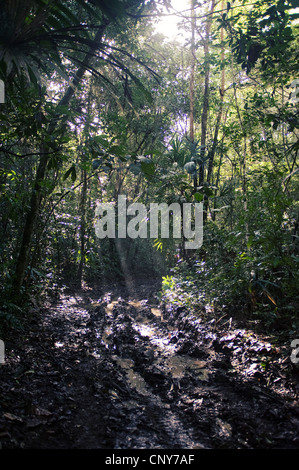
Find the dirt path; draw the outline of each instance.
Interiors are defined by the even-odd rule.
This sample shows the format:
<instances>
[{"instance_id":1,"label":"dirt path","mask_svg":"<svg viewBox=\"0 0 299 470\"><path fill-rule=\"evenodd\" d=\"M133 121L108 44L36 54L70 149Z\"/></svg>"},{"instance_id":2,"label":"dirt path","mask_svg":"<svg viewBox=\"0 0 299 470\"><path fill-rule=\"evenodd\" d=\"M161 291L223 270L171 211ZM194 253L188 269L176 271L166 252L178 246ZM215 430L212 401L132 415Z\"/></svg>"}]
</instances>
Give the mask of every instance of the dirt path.
<instances>
[{"instance_id":1,"label":"dirt path","mask_svg":"<svg viewBox=\"0 0 299 470\"><path fill-rule=\"evenodd\" d=\"M138 292L108 292L82 291L75 294L65 292L55 304L49 305L24 337L17 343L6 344L7 360L0 370L1 384L0 440L2 448L95 449L189 449L248 448L299 448L298 382L280 348L250 331L236 328L229 322L219 322L204 315L201 320L182 309L158 308L149 294L149 285L139 285Z\"/></svg>"}]
</instances>

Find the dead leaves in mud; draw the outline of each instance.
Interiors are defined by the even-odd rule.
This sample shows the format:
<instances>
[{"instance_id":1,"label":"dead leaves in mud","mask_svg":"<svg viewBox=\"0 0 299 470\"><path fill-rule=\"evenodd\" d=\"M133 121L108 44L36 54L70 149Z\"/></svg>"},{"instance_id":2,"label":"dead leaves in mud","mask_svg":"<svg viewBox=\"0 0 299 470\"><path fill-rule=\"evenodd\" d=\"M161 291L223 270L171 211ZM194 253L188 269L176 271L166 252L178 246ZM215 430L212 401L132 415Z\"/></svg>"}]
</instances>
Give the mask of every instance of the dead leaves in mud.
<instances>
[{"instance_id":1,"label":"dead leaves in mud","mask_svg":"<svg viewBox=\"0 0 299 470\"><path fill-rule=\"evenodd\" d=\"M191 315L185 310L165 307L163 312L155 305L135 300L100 298L80 293L62 297L58 304L50 305L22 341L7 344L8 361L0 370L0 440L3 448L159 448L193 446L216 448L298 447L299 414L295 410L298 381L292 380L289 363L278 346L248 330L237 328L228 323L224 326L209 317Z\"/></svg>"}]
</instances>

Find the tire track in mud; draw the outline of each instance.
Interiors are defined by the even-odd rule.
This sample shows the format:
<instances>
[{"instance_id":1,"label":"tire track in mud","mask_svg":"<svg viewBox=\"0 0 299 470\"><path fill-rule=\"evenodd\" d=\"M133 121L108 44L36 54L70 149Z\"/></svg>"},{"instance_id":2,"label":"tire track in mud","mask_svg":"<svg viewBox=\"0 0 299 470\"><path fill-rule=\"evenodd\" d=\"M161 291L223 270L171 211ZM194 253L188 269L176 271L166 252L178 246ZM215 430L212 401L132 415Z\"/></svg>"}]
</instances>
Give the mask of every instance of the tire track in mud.
<instances>
[{"instance_id":1,"label":"tire track in mud","mask_svg":"<svg viewBox=\"0 0 299 470\"><path fill-rule=\"evenodd\" d=\"M138 420L133 427L138 428L139 436L134 436L134 445L138 448L152 448L201 449L205 447L198 439L193 436L191 427L185 424L182 418L171 405L171 401L167 397L167 392L179 386L179 378L183 375L183 371L186 366L183 359L175 355L175 347L170 343L171 331L163 322L161 310L155 308L151 308L136 301L126 302L121 299L117 302L108 304L105 309L106 317L106 324L101 333L102 344L111 352L111 358L120 368L124 370L128 386L137 392L134 400L124 400L123 406L127 406L132 414L132 422ZM132 440L131 436L126 437L128 429L115 440L115 448L126 448Z\"/></svg>"}]
</instances>

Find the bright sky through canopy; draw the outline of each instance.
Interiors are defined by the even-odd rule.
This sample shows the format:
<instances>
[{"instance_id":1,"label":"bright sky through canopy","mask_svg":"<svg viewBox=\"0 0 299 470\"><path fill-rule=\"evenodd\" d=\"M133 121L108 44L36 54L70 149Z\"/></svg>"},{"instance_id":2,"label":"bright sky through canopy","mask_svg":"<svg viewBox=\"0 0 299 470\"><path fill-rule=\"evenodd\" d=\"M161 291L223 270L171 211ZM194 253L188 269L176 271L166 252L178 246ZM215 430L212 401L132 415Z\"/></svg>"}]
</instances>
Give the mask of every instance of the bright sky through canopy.
<instances>
[{"instance_id":1,"label":"bright sky through canopy","mask_svg":"<svg viewBox=\"0 0 299 470\"><path fill-rule=\"evenodd\" d=\"M186 16L189 13L186 10L190 9L190 0L171 0L172 9L168 12L165 8L165 15L169 16L162 16L159 22L156 26L156 31L164 35L168 40L176 40L174 39L180 40L180 35L183 32L178 29L177 25L181 20L180 16L176 15L176 12L181 13L179 12L186 12Z\"/></svg>"}]
</instances>

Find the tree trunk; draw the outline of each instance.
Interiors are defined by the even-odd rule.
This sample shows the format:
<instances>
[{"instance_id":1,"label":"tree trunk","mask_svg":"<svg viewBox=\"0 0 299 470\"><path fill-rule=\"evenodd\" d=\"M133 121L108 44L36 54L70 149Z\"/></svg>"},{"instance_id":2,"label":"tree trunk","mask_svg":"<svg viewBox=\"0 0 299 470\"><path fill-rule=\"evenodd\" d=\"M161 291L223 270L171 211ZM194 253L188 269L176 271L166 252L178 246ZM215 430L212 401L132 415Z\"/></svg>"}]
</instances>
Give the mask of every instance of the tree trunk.
<instances>
[{"instance_id":1,"label":"tree trunk","mask_svg":"<svg viewBox=\"0 0 299 470\"><path fill-rule=\"evenodd\" d=\"M24 280L29 257L32 237L34 230L35 223L39 209L42 196L41 183L44 179L49 156L44 153L41 148L40 159L36 174L35 182L31 196L30 207L26 219L23 234L19 255L17 262L15 273L13 289L15 294L19 294L22 285Z\"/></svg>"},{"instance_id":2,"label":"tree trunk","mask_svg":"<svg viewBox=\"0 0 299 470\"><path fill-rule=\"evenodd\" d=\"M214 135L212 147L211 151L209 155L208 166L207 182L210 183L212 175L215 154L218 141L218 134L223 111L224 95L225 92L224 87L225 80L224 57L224 47L223 43L224 37L224 29L222 26L221 31L221 59L222 69L221 74L220 97L220 103L219 110L217 115ZM224 11L224 0L222 0L221 10Z\"/></svg>"},{"instance_id":3,"label":"tree trunk","mask_svg":"<svg viewBox=\"0 0 299 470\"><path fill-rule=\"evenodd\" d=\"M196 61L195 52L196 54L195 37L196 21L194 5L195 7L195 0L191 0L191 57L191 65L190 88L190 127L189 132L190 140L194 143L194 100L195 78L195 67Z\"/></svg>"},{"instance_id":4,"label":"tree trunk","mask_svg":"<svg viewBox=\"0 0 299 470\"><path fill-rule=\"evenodd\" d=\"M85 245L86 223L86 211L87 189L87 178L86 169L82 169L82 178L83 182L81 194L81 206L80 211L81 215L80 232L80 260L78 270L78 283L80 287L82 283L83 270L84 266L85 254Z\"/></svg>"},{"instance_id":5,"label":"tree trunk","mask_svg":"<svg viewBox=\"0 0 299 470\"><path fill-rule=\"evenodd\" d=\"M199 171L199 185L202 185L204 181L204 158L206 146L207 126L208 117L209 97L210 75L209 50L209 42L211 26L212 19L215 6L215 0L212 0L209 17L206 23L206 28L204 42L204 67L205 71L204 88L203 106L201 120L201 153L200 151L201 159Z\"/></svg>"},{"instance_id":6,"label":"tree trunk","mask_svg":"<svg viewBox=\"0 0 299 470\"><path fill-rule=\"evenodd\" d=\"M45 179L46 171L49 160L49 155L46 148L42 147L40 154L40 160L38 166L34 185L30 203L30 207L26 218L21 245L15 271L13 285L13 294L17 296L20 292L25 277L26 269L28 264L32 238L33 236L35 224L38 216L42 194L42 183ZM82 65L78 70L74 78L71 86L67 89L65 94L57 106L68 105L75 92L76 88L82 79L95 52L99 43L101 42L106 25L104 25L98 31L94 40L94 44L86 55ZM48 133L52 134L56 127L61 116L59 112L54 120L49 124Z\"/></svg>"},{"instance_id":7,"label":"tree trunk","mask_svg":"<svg viewBox=\"0 0 299 470\"><path fill-rule=\"evenodd\" d=\"M83 166L81 173L81 197L79 211L81 219L80 220L80 258L77 277L77 281L80 288L82 284L83 272L85 263L86 241L86 214L87 192L88 187L87 180L87 173L85 165L86 163L86 157L83 152L81 159ZM87 116L84 128L83 139L84 144L87 140L89 135L91 118L90 118L92 110L91 109L91 101L93 89L92 86L92 82L90 82L88 94L87 107Z\"/></svg>"},{"instance_id":8,"label":"tree trunk","mask_svg":"<svg viewBox=\"0 0 299 470\"><path fill-rule=\"evenodd\" d=\"M240 166L241 183L243 196L243 206L245 222L245 242L248 242L249 233L249 229L247 215L248 210L247 199L247 164L246 160L247 154L247 134L242 118L239 107L236 88L236 84L234 82L234 96L235 104L240 125L240 127L243 131L243 153L239 152Z\"/></svg>"},{"instance_id":9,"label":"tree trunk","mask_svg":"<svg viewBox=\"0 0 299 470\"><path fill-rule=\"evenodd\" d=\"M190 117L189 115L190 124L189 135L191 142L194 142L194 102L195 80L195 72L196 58L195 53L196 55L195 34L196 27L195 4L195 0L191 0L191 65L190 88ZM193 178L194 191L196 191L197 185L197 174L196 172Z\"/></svg>"}]
</instances>

